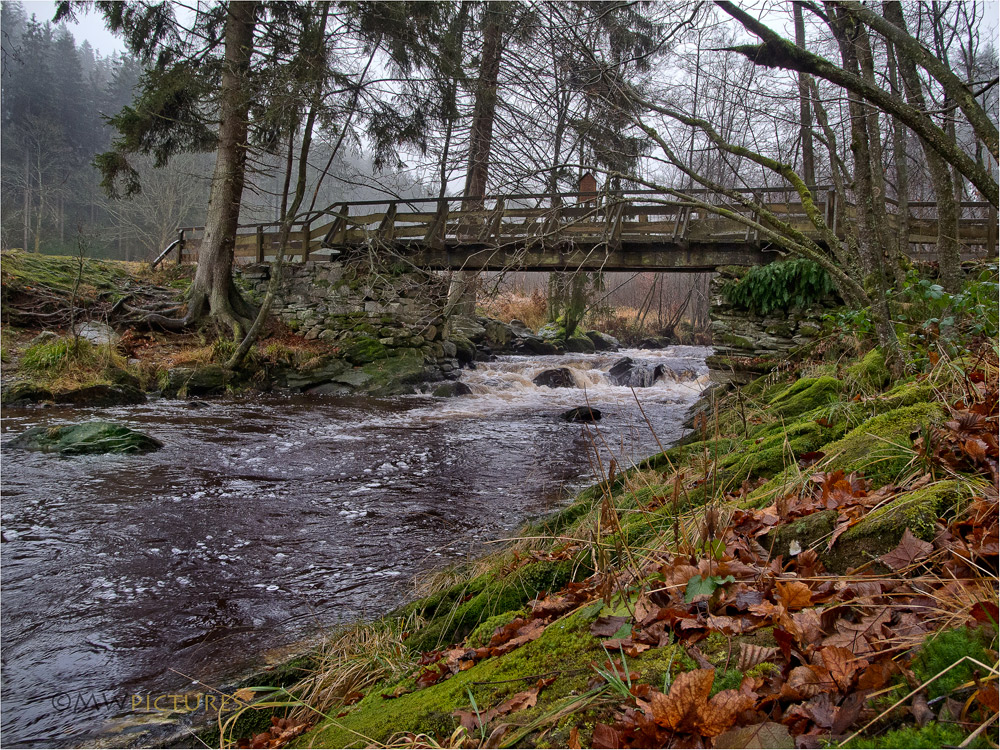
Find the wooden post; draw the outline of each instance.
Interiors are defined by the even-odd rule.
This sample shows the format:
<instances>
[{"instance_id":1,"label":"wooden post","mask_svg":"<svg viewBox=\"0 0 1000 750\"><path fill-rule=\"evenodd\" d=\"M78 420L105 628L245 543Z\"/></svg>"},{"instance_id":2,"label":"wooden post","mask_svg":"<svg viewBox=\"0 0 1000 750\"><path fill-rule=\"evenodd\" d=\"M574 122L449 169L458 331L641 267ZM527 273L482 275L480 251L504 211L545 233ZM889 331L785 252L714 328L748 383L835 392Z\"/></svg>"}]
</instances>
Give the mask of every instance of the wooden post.
<instances>
[{"instance_id":1,"label":"wooden post","mask_svg":"<svg viewBox=\"0 0 1000 750\"><path fill-rule=\"evenodd\" d=\"M308 262L310 254L310 248L311 238L310 234L311 230L310 225L310 221L307 219L302 226L302 252L303 262Z\"/></svg>"},{"instance_id":2,"label":"wooden post","mask_svg":"<svg viewBox=\"0 0 1000 750\"><path fill-rule=\"evenodd\" d=\"M394 226L397 213L397 202L391 202L387 211L379 227L377 235L380 240L391 243L394 237Z\"/></svg>"},{"instance_id":3,"label":"wooden post","mask_svg":"<svg viewBox=\"0 0 1000 750\"><path fill-rule=\"evenodd\" d=\"M990 207L988 211L987 222L986 242L987 246L987 257L995 258L997 254L998 234L998 212L996 208Z\"/></svg>"},{"instance_id":4,"label":"wooden post","mask_svg":"<svg viewBox=\"0 0 1000 750\"><path fill-rule=\"evenodd\" d=\"M346 203L342 203L338 212L338 215L332 224L330 229L323 241L322 244L326 246L333 246L345 244L347 231L347 218L349 214L349 205Z\"/></svg>"},{"instance_id":5,"label":"wooden post","mask_svg":"<svg viewBox=\"0 0 1000 750\"><path fill-rule=\"evenodd\" d=\"M499 244L501 235L503 219L505 208L505 201L501 196L497 201L493 218L487 228L486 235L482 238L487 241L491 235L497 244Z\"/></svg>"},{"instance_id":6,"label":"wooden post","mask_svg":"<svg viewBox=\"0 0 1000 750\"><path fill-rule=\"evenodd\" d=\"M448 214L449 212L447 199L441 199L438 204L438 208L434 218L430 223L424 238L424 243L434 247L440 247L444 244L443 240L446 233Z\"/></svg>"},{"instance_id":7,"label":"wooden post","mask_svg":"<svg viewBox=\"0 0 1000 750\"><path fill-rule=\"evenodd\" d=\"M683 220L680 232L681 240L686 238L689 226L692 207L685 207Z\"/></svg>"},{"instance_id":8,"label":"wooden post","mask_svg":"<svg viewBox=\"0 0 1000 750\"><path fill-rule=\"evenodd\" d=\"M185 247L185 233L183 229L180 229L178 235L177 263L178 266L182 263L183 255Z\"/></svg>"},{"instance_id":9,"label":"wooden post","mask_svg":"<svg viewBox=\"0 0 1000 750\"><path fill-rule=\"evenodd\" d=\"M265 259L264 246L264 234L262 225L258 224L256 228L256 263L263 263Z\"/></svg>"},{"instance_id":10,"label":"wooden post","mask_svg":"<svg viewBox=\"0 0 1000 750\"><path fill-rule=\"evenodd\" d=\"M837 236L838 226L838 218L837 195L836 190L830 190L828 193L828 212L829 216L828 225L835 236Z\"/></svg>"}]
</instances>

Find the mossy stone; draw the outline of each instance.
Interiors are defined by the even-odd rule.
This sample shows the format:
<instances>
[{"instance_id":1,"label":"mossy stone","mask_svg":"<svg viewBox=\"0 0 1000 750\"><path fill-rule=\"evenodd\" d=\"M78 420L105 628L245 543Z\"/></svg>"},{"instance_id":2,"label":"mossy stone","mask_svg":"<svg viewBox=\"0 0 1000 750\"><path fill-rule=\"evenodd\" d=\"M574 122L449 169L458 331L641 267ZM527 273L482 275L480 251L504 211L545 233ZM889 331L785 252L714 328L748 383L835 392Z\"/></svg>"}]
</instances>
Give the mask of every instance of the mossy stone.
<instances>
[{"instance_id":1,"label":"mossy stone","mask_svg":"<svg viewBox=\"0 0 1000 750\"><path fill-rule=\"evenodd\" d=\"M384 359L388 353L386 347L375 338L363 336L354 340L348 347L343 354L344 358L355 365L361 365L370 363L377 360Z\"/></svg>"},{"instance_id":2,"label":"mossy stone","mask_svg":"<svg viewBox=\"0 0 1000 750\"><path fill-rule=\"evenodd\" d=\"M910 463L914 456L910 434L940 420L945 416L940 405L933 403L918 403L911 406L891 410L867 420L839 440L822 448L828 459L825 469L830 472L841 468L846 472L857 471L863 473L874 489L897 480Z\"/></svg>"},{"instance_id":3,"label":"mossy stone","mask_svg":"<svg viewBox=\"0 0 1000 750\"><path fill-rule=\"evenodd\" d=\"M915 535L927 541L933 540L937 518L948 507L957 506L966 496L961 482L952 480L932 484L900 495L881 507L870 512L855 526L846 532L840 539L845 543L864 538L877 538L887 551L895 548L907 527Z\"/></svg>"},{"instance_id":4,"label":"mossy stone","mask_svg":"<svg viewBox=\"0 0 1000 750\"><path fill-rule=\"evenodd\" d=\"M884 355L877 347L864 356L862 360L848 367L846 371L847 378L851 385L860 388L881 390L891 382L891 376L885 364Z\"/></svg>"},{"instance_id":5,"label":"mossy stone","mask_svg":"<svg viewBox=\"0 0 1000 750\"><path fill-rule=\"evenodd\" d=\"M5 447L66 455L99 454L134 454L154 451L164 446L161 442L149 436L114 423L96 421L81 424L31 428L7 443Z\"/></svg>"},{"instance_id":6,"label":"mossy stone","mask_svg":"<svg viewBox=\"0 0 1000 750\"><path fill-rule=\"evenodd\" d=\"M394 355L365 365L360 370L371 379L365 386L367 392L377 396L390 396L413 392L413 385L422 381L425 375L423 354L417 349L398 349Z\"/></svg>"},{"instance_id":7,"label":"mossy stone","mask_svg":"<svg viewBox=\"0 0 1000 750\"><path fill-rule=\"evenodd\" d=\"M223 391L230 381L232 374L221 366L212 364L196 368L174 368L169 371L169 382L165 392L175 394L180 397L217 394Z\"/></svg>"},{"instance_id":8,"label":"mossy stone","mask_svg":"<svg viewBox=\"0 0 1000 750\"><path fill-rule=\"evenodd\" d=\"M832 533L837 523L838 511L832 509L811 514L788 522L774 528L761 539L762 546L770 552L772 556L784 555L785 559L789 559L792 542L797 542L800 548L804 549L818 545Z\"/></svg>"},{"instance_id":9,"label":"mossy stone","mask_svg":"<svg viewBox=\"0 0 1000 750\"><path fill-rule=\"evenodd\" d=\"M51 391L30 381L16 381L5 383L0 391L0 403L7 406L41 402L53 400L53 395Z\"/></svg>"},{"instance_id":10,"label":"mossy stone","mask_svg":"<svg viewBox=\"0 0 1000 750\"><path fill-rule=\"evenodd\" d=\"M593 353L597 350L593 342L587 335L575 335L565 340L565 347L567 352L578 353Z\"/></svg>"},{"instance_id":11,"label":"mossy stone","mask_svg":"<svg viewBox=\"0 0 1000 750\"><path fill-rule=\"evenodd\" d=\"M482 622L494 615L519 608L542 591L557 591L573 577L572 563L565 561L556 563L540 562L521 567L509 576L498 578L490 575L451 590L439 599L428 600L422 607L418 604L414 609L431 618L427 625L408 639L407 646L418 651L427 651L462 639ZM460 601L470 593L474 594L466 601Z\"/></svg>"},{"instance_id":12,"label":"mossy stone","mask_svg":"<svg viewBox=\"0 0 1000 750\"><path fill-rule=\"evenodd\" d=\"M771 413L784 418L789 418L824 406L838 399L844 388L843 382L834 377L826 376L812 378L802 378L778 394L771 402Z\"/></svg>"}]
</instances>

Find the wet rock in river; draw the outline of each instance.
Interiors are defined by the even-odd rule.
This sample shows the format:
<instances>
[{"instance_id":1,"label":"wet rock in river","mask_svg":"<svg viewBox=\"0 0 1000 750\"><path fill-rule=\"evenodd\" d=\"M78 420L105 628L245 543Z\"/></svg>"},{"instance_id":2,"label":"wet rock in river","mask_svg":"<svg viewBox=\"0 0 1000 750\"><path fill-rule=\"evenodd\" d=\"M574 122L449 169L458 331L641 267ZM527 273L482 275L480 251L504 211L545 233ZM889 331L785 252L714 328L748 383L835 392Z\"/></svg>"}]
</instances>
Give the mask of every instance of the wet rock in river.
<instances>
[{"instance_id":1,"label":"wet rock in river","mask_svg":"<svg viewBox=\"0 0 1000 750\"><path fill-rule=\"evenodd\" d=\"M132 454L145 453L157 450L164 445L159 440L126 427L111 422L88 422L80 424L63 425L54 427L36 427L28 430L7 443L5 447L9 449L19 449L53 453L65 455L100 454Z\"/></svg>"},{"instance_id":2,"label":"wet rock in river","mask_svg":"<svg viewBox=\"0 0 1000 750\"><path fill-rule=\"evenodd\" d=\"M586 335L578 334L565 339L565 347L567 352L576 353L594 353L596 349L593 341Z\"/></svg>"},{"instance_id":3,"label":"wet rock in river","mask_svg":"<svg viewBox=\"0 0 1000 750\"><path fill-rule=\"evenodd\" d=\"M52 392L29 381L15 381L9 383L5 383L0 391L0 403L6 406L23 405L53 400Z\"/></svg>"},{"instance_id":4,"label":"wet rock in river","mask_svg":"<svg viewBox=\"0 0 1000 750\"><path fill-rule=\"evenodd\" d=\"M662 377L666 371L665 365L660 364L653 366L636 362L627 356L614 363L608 372L608 378L614 385L636 387L648 387L654 384L656 380Z\"/></svg>"},{"instance_id":5,"label":"wet rock in river","mask_svg":"<svg viewBox=\"0 0 1000 750\"><path fill-rule=\"evenodd\" d=\"M620 341L614 337L599 331L590 330L584 333L592 342L597 351L617 351L620 347Z\"/></svg>"},{"instance_id":6,"label":"wet rock in river","mask_svg":"<svg viewBox=\"0 0 1000 750\"><path fill-rule=\"evenodd\" d=\"M553 368L541 372L532 379L533 383L538 386L546 386L552 388L568 388L577 387L571 372L568 368Z\"/></svg>"},{"instance_id":7,"label":"wet rock in river","mask_svg":"<svg viewBox=\"0 0 1000 750\"><path fill-rule=\"evenodd\" d=\"M182 397L215 394L223 392L231 378L232 374L219 365L210 364L196 368L177 367L168 371L169 385L164 390L165 394L177 395Z\"/></svg>"},{"instance_id":8,"label":"wet rock in river","mask_svg":"<svg viewBox=\"0 0 1000 750\"><path fill-rule=\"evenodd\" d=\"M93 406L97 407L140 404L146 402L146 396L142 391L131 385L107 385L99 384L56 393L53 399L57 404L67 404L75 406Z\"/></svg>"},{"instance_id":9,"label":"wet rock in river","mask_svg":"<svg viewBox=\"0 0 1000 750\"><path fill-rule=\"evenodd\" d=\"M472 394L472 389L466 384L460 381L450 381L441 384L433 391L432 395L438 397L453 397Z\"/></svg>"},{"instance_id":10,"label":"wet rock in river","mask_svg":"<svg viewBox=\"0 0 1000 750\"><path fill-rule=\"evenodd\" d=\"M570 409L560 414L560 418L569 422L577 422L586 423L599 421L602 417L602 411L590 407L583 406Z\"/></svg>"}]
</instances>

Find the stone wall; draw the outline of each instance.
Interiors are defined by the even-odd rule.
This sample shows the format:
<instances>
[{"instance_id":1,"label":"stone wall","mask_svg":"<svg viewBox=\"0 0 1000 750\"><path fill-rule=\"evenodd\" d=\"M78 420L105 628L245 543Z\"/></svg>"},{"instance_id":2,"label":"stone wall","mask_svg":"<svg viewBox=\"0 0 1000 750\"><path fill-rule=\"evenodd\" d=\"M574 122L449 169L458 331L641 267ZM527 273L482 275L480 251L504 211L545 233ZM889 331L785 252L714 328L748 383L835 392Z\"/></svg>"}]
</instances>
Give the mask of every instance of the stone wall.
<instances>
[{"instance_id":1,"label":"stone wall","mask_svg":"<svg viewBox=\"0 0 1000 750\"><path fill-rule=\"evenodd\" d=\"M443 314L447 290L443 276L395 269L373 269L365 264L334 261L311 261L286 265L272 314L309 340L319 339L332 345L332 354L312 366L286 375L282 384L291 389L321 392L363 391L384 395L411 391L415 383L439 381L458 374L459 362L456 344L445 339ZM271 264L258 264L239 269L240 284L258 299L263 297L270 279Z\"/></svg>"},{"instance_id":2,"label":"stone wall","mask_svg":"<svg viewBox=\"0 0 1000 750\"><path fill-rule=\"evenodd\" d=\"M775 311L765 317L729 303L723 293L724 286L739 279L750 268L724 267L713 278L710 285L711 297L710 317L714 352L706 361L710 368L712 381L720 383L743 383L786 363L798 353L809 349L821 335L823 328L822 318L837 304L834 298L802 308L798 307Z\"/></svg>"},{"instance_id":3,"label":"stone wall","mask_svg":"<svg viewBox=\"0 0 1000 750\"><path fill-rule=\"evenodd\" d=\"M442 277L415 272L384 272L362 265L330 261L285 264L281 288L271 313L307 338L335 341L346 333L361 331L375 335L388 328L382 338L400 339L383 342L386 346L416 346L438 339L447 290ZM270 263L243 267L238 273L253 294L262 298L270 279Z\"/></svg>"}]
</instances>

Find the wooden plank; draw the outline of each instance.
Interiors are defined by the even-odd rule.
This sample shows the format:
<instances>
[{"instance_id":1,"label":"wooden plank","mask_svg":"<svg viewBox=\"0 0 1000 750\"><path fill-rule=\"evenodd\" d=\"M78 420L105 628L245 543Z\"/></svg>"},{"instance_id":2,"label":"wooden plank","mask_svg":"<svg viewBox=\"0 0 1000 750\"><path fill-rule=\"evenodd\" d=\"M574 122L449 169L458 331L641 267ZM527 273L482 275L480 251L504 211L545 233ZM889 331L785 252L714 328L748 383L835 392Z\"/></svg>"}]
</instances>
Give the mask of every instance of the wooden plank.
<instances>
[{"instance_id":1,"label":"wooden plank","mask_svg":"<svg viewBox=\"0 0 1000 750\"><path fill-rule=\"evenodd\" d=\"M377 235L380 240L391 242L393 238L396 218L397 205L394 201L390 205L377 231Z\"/></svg>"}]
</instances>

